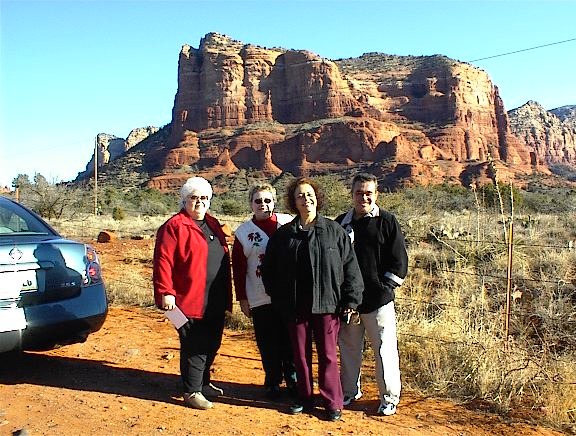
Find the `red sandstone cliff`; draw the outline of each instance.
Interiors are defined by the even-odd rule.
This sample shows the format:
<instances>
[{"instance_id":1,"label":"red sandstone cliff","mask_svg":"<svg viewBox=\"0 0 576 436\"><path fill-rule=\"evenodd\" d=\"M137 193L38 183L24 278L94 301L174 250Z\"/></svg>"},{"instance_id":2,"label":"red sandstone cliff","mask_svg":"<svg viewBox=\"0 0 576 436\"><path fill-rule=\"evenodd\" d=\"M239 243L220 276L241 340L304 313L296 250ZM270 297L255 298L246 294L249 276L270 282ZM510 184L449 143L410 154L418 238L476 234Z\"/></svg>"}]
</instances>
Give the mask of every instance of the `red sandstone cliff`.
<instances>
[{"instance_id":1,"label":"red sandstone cliff","mask_svg":"<svg viewBox=\"0 0 576 436\"><path fill-rule=\"evenodd\" d=\"M152 168L150 186L164 189L177 183L189 173L201 173L208 176L251 168L274 176L284 171L295 174L320 173L354 167L367 167L391 183L438 183L447 180L467 185L476 179L486 180L489 158L495 161L501 180L536 171L546 172L547 155L525 136L519 138L511 134L508 116L496 87L485 72L473 66L441 56L395 56L373 53L356 58L330 61L304 50L267 49L233 40L226 36L210 32L201 41L198 49L184 44L178 62L178 85L167 139L154 143L153 152L143 156L142 167ZM574 161L574 155L564 151L565 158Z\"/></svg>"},{"instance_id":2,"label":"red sandstone cliff","mask_svg":"<svg viewBox=\"0 0 576 436\"><path fill-rule=\"evenodd\" d=\"M399 171L398 175L428 183L439 182L446 178L470 178L469 166L485 163L489 155L506 166L514 166L514 171L531 172L537 162L530 155L530 148L510 134L506 112L495 86L485 72L472 66L440 56L421 57L366 54L359 58L331 62L307 51L268 49L238 42L223 35L211 33L202 38L198 50L186 44L180 54L178 70L178 88L173 109L172 130L163 167L167 173L189 165L208 172L234 171L238 168L255 168L272 175L287 171L297 174L373 163L382 172ZM446 170L445 161L454 163Z\"/></svg>"}]
</instances>

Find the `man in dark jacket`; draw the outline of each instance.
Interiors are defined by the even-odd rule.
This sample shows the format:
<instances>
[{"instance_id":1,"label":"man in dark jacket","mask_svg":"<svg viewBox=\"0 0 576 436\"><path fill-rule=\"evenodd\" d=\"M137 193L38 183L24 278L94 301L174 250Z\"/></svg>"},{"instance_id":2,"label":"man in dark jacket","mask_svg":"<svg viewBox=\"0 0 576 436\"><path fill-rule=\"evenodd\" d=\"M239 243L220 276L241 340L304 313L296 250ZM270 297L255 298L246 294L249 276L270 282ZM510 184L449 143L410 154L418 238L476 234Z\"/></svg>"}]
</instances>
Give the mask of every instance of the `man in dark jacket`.
<instances>
[{"instance_id":1,"label":"man in dark jacket","mask_svg":"<svg viewBox=\"0 0 576 436\"><path fill-rule=\"evenodd\" d=\"M339 335L339 342L341 365L341 378L345 407L363 395L360 389L360 373L365 332L367 333L374 351L377 383L380 395L380 403L378 413L384 415L393 415L399 402L401 387L394 301L394 289L402 283L407 274L407 265L408 261L404 238L399 224L395 217L377 206L377 178L371 174L361 173L354 177L352 184L353 208L335 219L346 229L353 243L365 286L361 304L358 309L359 318L347 324L342 324Z\"/></svg>"}]
</instances>

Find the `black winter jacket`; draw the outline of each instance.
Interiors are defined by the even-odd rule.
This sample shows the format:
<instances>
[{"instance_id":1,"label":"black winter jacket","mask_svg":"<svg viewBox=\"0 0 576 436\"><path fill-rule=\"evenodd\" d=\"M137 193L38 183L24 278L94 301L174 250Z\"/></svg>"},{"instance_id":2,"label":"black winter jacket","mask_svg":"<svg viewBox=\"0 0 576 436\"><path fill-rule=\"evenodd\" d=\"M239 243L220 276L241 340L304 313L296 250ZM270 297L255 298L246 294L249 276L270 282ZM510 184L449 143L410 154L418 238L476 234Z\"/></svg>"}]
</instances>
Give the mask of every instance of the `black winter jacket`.
<instances>
[{"instance_id":1,"label":"black winter jacket","mask_svg":"<svg viewBox=\"0 0 576 436\"><path fill-rule=\"evenodd\" d=\"M334 221L318 215L315 224L311 229L308 244L313 277L312 290L312 314L334 314L345 308L356 309L361 302L363 287L362 277L350 239L344 229ZM285 320L295 321L297 304L296 300L297 256L299 241L297 234L299 230L299 216L295 219L279 228L269 240L261 267L262 278L266 291L271 298L273 304L283 316Z\"/></svg>"},{"instance_id":2,"label":"black winter jacket","mask_svg":"<svg viewBox=\"0 0 576 436\"><path fill-rule=\"evenodd\" d=\"M351 222L354 230L354 248L364 281L365 288L361 305L358 309L360 313L369 313L394 300L394 288L402 283L407 274L408 259L404 237L397 219L390 213L380 208L378 217L366 217ZM342 222L346 214L345 213L335 218L338 223Z\"/></svg>"}]
</instances>

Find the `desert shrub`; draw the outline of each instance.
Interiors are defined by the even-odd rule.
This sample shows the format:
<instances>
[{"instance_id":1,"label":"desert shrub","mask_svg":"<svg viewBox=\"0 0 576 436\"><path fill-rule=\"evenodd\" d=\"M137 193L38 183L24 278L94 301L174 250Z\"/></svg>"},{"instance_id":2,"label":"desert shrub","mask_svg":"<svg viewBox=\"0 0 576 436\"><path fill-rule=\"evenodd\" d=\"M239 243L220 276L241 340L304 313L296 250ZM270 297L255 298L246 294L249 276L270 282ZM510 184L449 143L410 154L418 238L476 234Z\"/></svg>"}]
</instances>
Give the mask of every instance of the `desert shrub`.
<instances>
[{"instance_id":1,"label":"desert shrub","mask_svg":"<svg viewBox=\"0 0 576 436\"><path fill-rule=\"evenodd\" d=\"M425 204L430 207L444 211L459 211L474 207L474 197L470 190L459 185L443 183L445 184L435 185L427 187L413 187L406 190L407 201L411 201L417 204Z\"/></svg>"},{"instance_id":2,"label":"desert shrub","mask_svg":"<svg viewBox=\"0 0 576 436\"><path fill-rule=\"evenodd\" d=\"M425 393L466 399L479 398L489 402L495 411L505 412L527 404L545 411L541 419L564 430L575 424L574 370L566 363L576 360L576 289L575 274L576 254L565 241L574 235L570 215L534 215L516 217L512 263L512 294L509 331L505 329L507 289L508 248L500 230L499 214L482 209L478 215L474 212L438 213L420 217L410 211L410 219L400 216L401 221L410 223L409 229L426 233L426 223L431 223L436 232L433 238L426 234L414 235L409 247L410 271L404 285L398 289L396 301L402 369L406 384ZM453 230L462 228L469 231L469 235L452 237Z\"/></svg>"},{"instance_id":3,"label":"desert shrub","mask_svg":"<svg viewBox=\"0 0 576 436\"><path fill-rule=\"evenodd\" d=\"M253 329L252 320L244 315L242 312L238 301L234 301L232 313L227 312L225 320L225 327L233 330L240 331L249 330Z\"/></svg>"},{"instance_id":4,"label":"desert shrub","mask_svg":"<svg viewBox=\"0 0 576 436\"><path fill-rule=\"evenodd\" d=\"M109 185L101 189L101 196L99 199L99 213L105 215L113 213L115 208L122 208L127 216L148 215L162 215L178 210L178 195L175 193L164 193L154 189L148 188L133 188L125 190Z\"/></svg>"},{"instance_id":5,"label":"desert shrub","mask_svg":"<svg viewBox=\"0 0 576 436\"><path fill-rule=\"evenodd\" d=\"M153 216L135 216L119 221L115 220L109 215L82 214L73 220L67 219L50 220L50 224L64 236L69 238L94 240L103 229L113 231L119 238L143 237L141 236L149 237L154 235L161 224L165 222L172 214Z\"/></svg>"},{"instance_id":6,"label":"desert shrub","mask_svg":"<svg viewBox=\"0 0 576 436\"><path fill-rule=\"evenodd\" d=\"M251 210L247 198L247 191L229 191L225 193L216 195L212 198L210 209L212 213L233 216L243 216L251 212Z\"/></svg>"},{"instance_id":7,"label":"desert shrub","mask_svg":"<svg viewBox=\"0 0 576 436\"><path fill-rule=\"evenodd\" d=\"M571 191L567 191L565 192L550 193L542 192L528 192L524 194L524 200L522 210L526 213L555 214L572 213L576 210L576 195Z\"/></svg>"},{"instance_id":8,"label":"desert shrub","mask_svg":"<svg viewBox=\"0 0 576 436\"><path fill-rule=\"evenodd\" d=\"M493 207L498 211L499 207L500 197L504 203L509 207L511 198L513 199L513 205L515 209L522 207L524 202L524 194L517 187L505 184L500 184L497 186L493 184L486 184L479 188L479 194L484 202L484 206L488 208ZM505 212L509 212L508 208Z\"/></svg>"},{"instance_id":9,"label":"desert shrub","mask_svg":"<svg viewBox=\"0 0 576 436\"><path fill-rule=\"evenodd\" d=\"M106 282L106 289L109 300L111 304L120 305L133 305L145 307L149 307L154 306L152 287L151 275L142 274L140 270L128 268L125 268L121 279L117 279Z\"/></svg>"},{"instance_id":10,"label":"desert shrub","mask_svg":"<svg viewBox=\"0 0 576 436\"><path fill-rule=\"evenodd\" d=\"M326 205L325 210L321 211L321 213L327 216L334 217L345 211L351 207L351 194L350 187L345 184L346 183L336 176L332 175L327 175L323 176L319 176L314 178L316 182L320 185L322 190L324 193L326 201Z\"/></svg>"},{"instance_id":11,"label":"desert shrub","mask_svg":"<svg viewBox=\"0 0 576 436\"><path fill-rule=\"evenodd\" d=\"M151 245L147 248L134 248L123 251L115 255L115 262L122 265L122 273L120 276L116 275L114 280L106 281L106 288L108 297L111 304L120 305L133 305L145 307L149 307L154 306L152 279L152 261L153 249ZM103 262L103 274L105 278L109 265Z\"/></svg>"},{"instance_id":12,"label":"desert shrub","mask_svg":"<svg viewBox=\"0 0 576 436\"><path fill-rule=\"evenodd\" d=\"M112 218L117 221L123 220L126 216L126 214L124 210L120 207L115 207L112 211Z\"/></svg>"},{"instance_id":13,"label":"desert shrub","mask_svg":"<svg viewBox=\"0 0 576 436\"><path fill-rule=\"evenodd\" d=\"M235 199L228 199L220 202L220 209L223 214L230 215L240 215L246 212L246 208L245 203L239 201Z\"/></svg>"},{"instance_id":14,"label":"desert shrub","mask_svg":"<svg viewBox=\"0 0 576 436\"><path fill-rule=\"evenodd\" d=\"M410 187L400 190L392 192L381 192L379 195L379 201L380 205L396 214L403 215L407 217L423 215L432 216L441 211L455 212L475 208L475 202L474 195L470 190L458 185L442 184L426 187L420 186Z\"/></svg>"},{"instance_id":15,"label":"desert shrub","mask_svg":"<svg viewBox=\"0 0 576 436\"><path fill-rule=\"evenodd\" d=\"M42 174L36 173L32 182L28 176L21 174L13 180L12 186L18 189L18 200L41 216L48 219L56 219L60 218L73 217L88 207L89 199L84 189L70 186L64 183L49 182Z\"/></svg>"}]
</instances>

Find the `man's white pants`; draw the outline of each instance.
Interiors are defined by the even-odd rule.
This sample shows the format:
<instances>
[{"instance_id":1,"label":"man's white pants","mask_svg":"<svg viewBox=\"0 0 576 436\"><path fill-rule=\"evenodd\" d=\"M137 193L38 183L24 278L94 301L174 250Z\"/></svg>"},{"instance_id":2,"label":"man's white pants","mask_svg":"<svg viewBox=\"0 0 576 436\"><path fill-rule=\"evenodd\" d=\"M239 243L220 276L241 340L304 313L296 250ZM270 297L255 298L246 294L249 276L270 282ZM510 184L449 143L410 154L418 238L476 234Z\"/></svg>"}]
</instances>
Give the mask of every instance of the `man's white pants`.
<instances>
[{"instance_id":1,"label":"man's white pants","mask_svg":"<svg viewBox=\"0 0 576 436\"><path fill-rule=\"evenodd\" d=\"M381 403L391 403L395 405L399 404L401 387L394 301L391 302L370 313L360 315L361 324L341 324L339 335L339 341L341 368L341 379L344 396L354 397L361 393L360 381L365 331L372 346L375 358L375 374L380 396Z\"/></svg>"}]
</instances>

